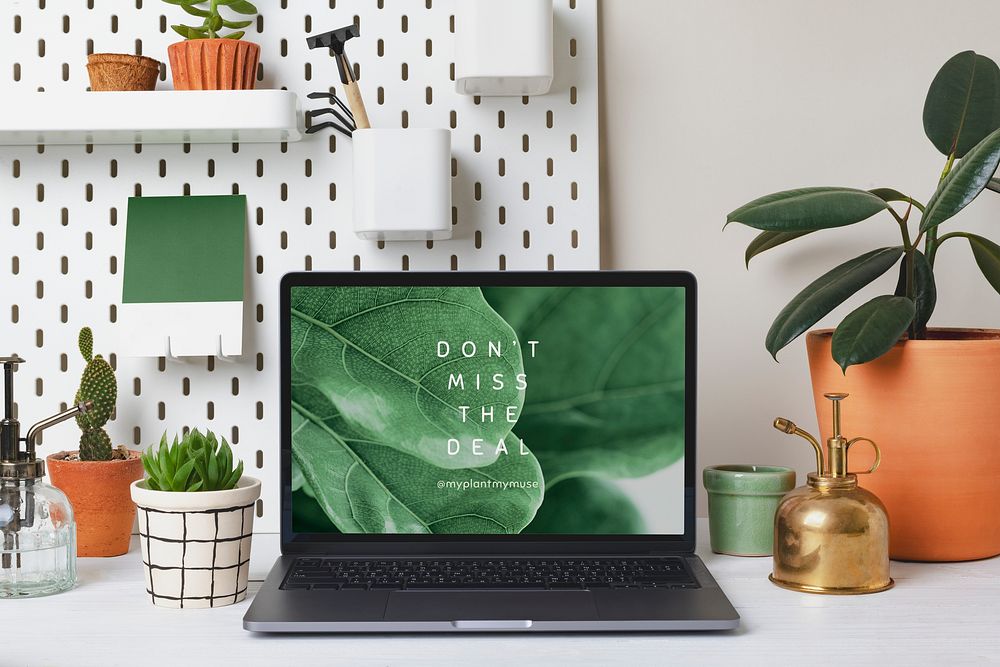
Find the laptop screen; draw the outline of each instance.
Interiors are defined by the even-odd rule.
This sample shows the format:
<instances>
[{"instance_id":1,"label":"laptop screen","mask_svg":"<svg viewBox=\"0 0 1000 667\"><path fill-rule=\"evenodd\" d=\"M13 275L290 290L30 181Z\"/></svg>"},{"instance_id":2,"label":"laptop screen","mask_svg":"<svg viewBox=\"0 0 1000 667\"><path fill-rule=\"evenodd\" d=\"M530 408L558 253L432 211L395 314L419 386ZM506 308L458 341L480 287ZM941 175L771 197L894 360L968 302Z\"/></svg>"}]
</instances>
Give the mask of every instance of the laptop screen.
<instances>
[{"instance_id":1,"label":"laptop screen","mask_svg":"<svg viewBox=\"0 0 1000 667\"><path fill-rule=\"evenodd\" d=\"M686 290L681 287L360 287L292 286L290 297L291 502L292 530L297 533L489 535L679 535L685 531Z\"/></svg>"}]
</instances>

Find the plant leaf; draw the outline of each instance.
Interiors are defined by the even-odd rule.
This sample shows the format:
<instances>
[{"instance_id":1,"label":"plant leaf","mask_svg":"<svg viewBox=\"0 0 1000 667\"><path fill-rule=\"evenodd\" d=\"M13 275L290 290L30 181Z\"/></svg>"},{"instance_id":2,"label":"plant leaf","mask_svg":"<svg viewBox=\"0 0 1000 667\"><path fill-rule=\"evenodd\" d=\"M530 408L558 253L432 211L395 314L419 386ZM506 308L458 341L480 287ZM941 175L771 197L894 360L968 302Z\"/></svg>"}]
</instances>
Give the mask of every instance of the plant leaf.
<instances>
[{"instance_id":1,"label":"plant leaf","mask_svg":"<svg viewBox=\"0 0 1000 667\"><path fill-rule=\"evenodd\" d=\"M852 296L890 270L904 254L903 246L876 250L841 265L821 277L808 286L788 304L777 317L767 336L766 347L776 360L778 352L800 336Z\"/></svg>"},{"instance_id":2,"label":"plant leaf","mask_svg":"<svg viewBox=\"0 0 1000 667\"><path fill-rule=\"evenodd\" d=\"M208 33L201 28L197 28L183 25L172 25L171 27L176 33L189 40L192 40L204 38Z\"/></svg>"},{"instance_id":3,"label":"plant leaf","mask_svg":"<svg viewBox=\"0 0 1000 667\"><path fill-rule=\"evenodd\" d=\"M869 192L845 188L807 188L773 194L754 201L738 209L728 216L727 224L738 223L763 231L788 232L807 232L848 226L862 222L887 209L888 205L885 201Z\"/></svg>"},{"instance_id":4,"label":"plant leaf","mask_svg":"<svg viewBox=\"0 0 1000 667\"><path fill-rule=\"evenodd\" d=\"M1000 127L1000 69L993 60L969 50L955 56L944 65L931 85L924 110L924 125L927 136L941 153L946 156L954 154L957 159L965 157L971 149Z\"/></svg>"},{"instance_id":5,"label":"plant leaf","mask_svg":"<svg viewBox=\"0 0 1000 667\"><path fill-rule=\"evenodd\" d=\"M750 245L746 252L745 260L748 268L752 260L759 255L775 248L813 233L814 232L773 232L767 231L761 233Z\"/></svg>"},{"instance_id":6,"label":"plant leaf","mask_svg":"<svg viewBox=\"0 0 1000 667\"><path fill-rule=\"evenodd\" d=\"M921 232L927 232L954 217L973 201L984 191L1000 165L1000 130L996 130L970 151L943 181L927 206L921 225Z\"/></svg>"},{"instance_id":7,"label":"plant leaf","mask_svg":"<svg viewBox=\"0 0 1000 667\"><path fill-rule=\"evenodd\" d=\"M541 341L536 355L525 354L524 365L528 380L527 397L514 431L527 443L541 464L548 488L565 478L587 475L621 478L641 478L670 466L683 456L685 425L685 301L683 289L541 288L484 289L487 301L513 326L526 351L530 341Z\"/></svg>"},{"instance_id":8,"label":"plant leaf","mask_svg":"<svg viewBox=\"0 0 1000 667\"><path fill-rule=\"evenodd\" d=\"M253 20L239 21L232 21L222 20L222 26L232 29L240 29L245 28L253 24Z\"/></svg>"},{"instance_id":9,"label":"plant leaf","mask_svg":"<svg viewBox=\"0 0 1000 667\"><path fill-rule=\"evenodd\" d=\"M936 282L933 270L925 256L921 251L915 251L914 260L914 300L916 309L915 326L918 332L923 331L927 326L936 308L937 300L937 293ZM905 261L900 264L900 276L894 296L906 297L906 286L908 269Z\"/></svg>"},{"instance_id":10,"label":"plant leaf","mask_svg":"<svg viewBox=\"0 0 1000 667\"><path fill-rule=\"evenodd\" d=\"M916 314L916 309L913 301L906 297L882 296L869 302L849 315L835 332L832 341L833 358L841 367L845 373L850 366L868 363L881 357L892 349L900 340L913 321Z\"/></svg>"},{"instance_id":11,"label":"plant leaf","mask_svg":"<svg viewBox=\"0 0 1000 667\"><path fill-rule=\"evenodd\" d=\"M233 11L239 14L251 16L256 16L259 12L255 5L245 0L235 0L226 4Z\"/></svg>"},{"instance_id":12,"label":"plant leaf","mask_svg":"<svg viewBox=\"0 0 1000 667\"><path fill-rule=\"evenodd\" d=\"M974 235L968 235L975 259L983 275L995 290L1000 294L1000 245L982 237Z\"/></svg>"},{"instance_id":13,"label":"plant leaf","mask_svg":"<svg viewBox=\"0 0 1000 667\"><path fill-rule=\"evenodd\" d=\"M238 31L224 36L225 39L229 39L238 40L245 36L245 31Z\"/></svg>"},{"instance_id":14,"label":"plant leaf","mask_svg":"<svg viewBox=\"0 0 1000 667\"><path fill-rule=\"evenodd\" d=\"M509 405L521 409L525 393L517 388L516 377L525 372L515 332L488 304L478 288L380 288L363 289L297 288L292 295L291 334L296 385L292 392L292 400L299 400L299 393L317 390L328 399L330 413L341 414L357 437L371 439L440 467L458 469L488 466L498 458L494 452L485 457L473 455L471 444L477 438L496 445L514 428L500 413ZM464 358L461 349L468 340L478 344L474 358ZM451 457L447 447L449 438L464 444L459 454ZM488 356L488 342L500 340L502 356ZM495 392L492 379L496 374L506 378L503 388ZM440 342L450 345L448 359L437 357ZM481 411L495 407L494 421L483 421ZM461 375L465 390L449 385Z\"/></svg>"},{"instance_id":15,"label":"plant leaf","mask_svg":"<svg viewBox=\"0 0 1000 667\"><path fill-rule=\"evenodd\" d=\"M193 16L201 18L207 18L211 16L211 13L205 10L196 7L196 6L186 4L182 5L182 9L187 13Z\"/></svg>"},{"instance_id":16,"label":"plant leaf","mask_svg":"<svg viewBox=\"0 0 1000 667\"><path fill-rule=\"evenodd\" d=\"M542 501L544 480L535 456L521 456L517 437L509 435L506 441L510 454L499 457L488 467L461 470L440 468L356 430L338 414L318 391L298 393L293 402L292 427L292 454L330 522L342 533L441 534L519 534L530 522ZM529 482L538 488L498 490L471 489L464 491L438 487L442 483L464 483L474 481L486 484L497 481ZM330 417L323 419L315 411L324 410Z\"/></svg>"},{"instance_id":17,"label":"plant leaf","mask_svg":"<svg viewBox=\"0 0 1000 667\"><path fill-rule=\"evenodd\" d=\"M530 534L593 535L641 535L647 533L647 527L640 513L632 501L620 490L606 481L589 477L580 477L566 480L546 490L545 499L535 518L524 532Z\"/></svg>"}]
</instances>

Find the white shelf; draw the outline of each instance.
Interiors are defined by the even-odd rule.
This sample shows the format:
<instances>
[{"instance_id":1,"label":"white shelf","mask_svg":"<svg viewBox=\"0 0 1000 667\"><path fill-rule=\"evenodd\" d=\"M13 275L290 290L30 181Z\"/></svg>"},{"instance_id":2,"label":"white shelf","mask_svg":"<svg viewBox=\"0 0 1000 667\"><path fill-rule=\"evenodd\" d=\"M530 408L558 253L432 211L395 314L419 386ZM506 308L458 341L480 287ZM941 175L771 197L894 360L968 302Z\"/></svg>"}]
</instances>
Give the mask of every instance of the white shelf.
<instances>
[{"instance_id":1,"label":"white shelf","mask_svg":"<svg viewBox=\"0 0 1000 667\"><path fill-rule=\"evenodd\" d=\"M201 144L298 142L303 138L304 122L298 96L293 92L278 90L252 91L195 91L40 93L5 95L0 110L0 145L158 144L193 143Z\"/></svg>"}]
</instances>

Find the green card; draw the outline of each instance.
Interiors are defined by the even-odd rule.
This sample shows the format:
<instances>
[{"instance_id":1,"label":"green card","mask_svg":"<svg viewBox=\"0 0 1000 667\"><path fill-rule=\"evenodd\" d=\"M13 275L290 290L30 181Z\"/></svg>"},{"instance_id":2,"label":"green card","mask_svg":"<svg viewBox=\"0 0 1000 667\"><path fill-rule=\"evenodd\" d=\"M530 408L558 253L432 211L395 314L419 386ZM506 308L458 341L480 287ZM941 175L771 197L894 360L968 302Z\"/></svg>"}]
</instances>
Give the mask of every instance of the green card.
<instances>
[{"instance_id":1,"label":"green card","mask_svg":"<svg viewBox=\"0 0 1000 667\"><path fill-rule=\"evenodd\" d=\"M164 197L130 198L128 208L123 297L123 304L243 302L244 297L244 267L247 205L246 196L191 196L187 197Z\"/></svg>"}]
</instances>

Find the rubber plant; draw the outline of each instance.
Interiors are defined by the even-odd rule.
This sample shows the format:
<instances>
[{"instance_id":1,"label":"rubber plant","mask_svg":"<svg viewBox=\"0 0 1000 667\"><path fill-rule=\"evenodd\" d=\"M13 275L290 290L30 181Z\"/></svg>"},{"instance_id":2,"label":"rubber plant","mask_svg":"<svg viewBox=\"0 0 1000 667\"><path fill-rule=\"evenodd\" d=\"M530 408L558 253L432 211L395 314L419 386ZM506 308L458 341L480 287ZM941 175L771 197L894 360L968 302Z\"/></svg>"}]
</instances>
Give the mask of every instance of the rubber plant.
<instances>
[{"instance_id":1,"label":"rubber plant","mask_svg":"<svg viewBox=\"0 0 1000 667\"><path fill-rule=\"evenodd\" d=\"M898 266L899 278L895 291L866 302L847 316L837 328L832 341L833 358L843 370L873 361L888 353L901 339L924 339L937 302L935 270L940 248L950 241L965 240L970 244L973 258L992 287L1000 293L1000 245L979 235L946 229L954 224L953 219L989 188L1000 192L1000 181L994 178L1000 163L1000 67L991 59L968 50L948 60L932 83L925 105L924 124L927 137L947 159L937 189L926 203L894 189L861 190L843 187L806 188L777 193L756 200L729 214L727 224L738 223L761 231L746 250L746 266L758 255L817 232L852 226L883 215L897 226L902 243L874 250L832 269L800 292L778 316L766 337L766 347L773 356L881 276Z\"/></svg>"}]
</instances>

